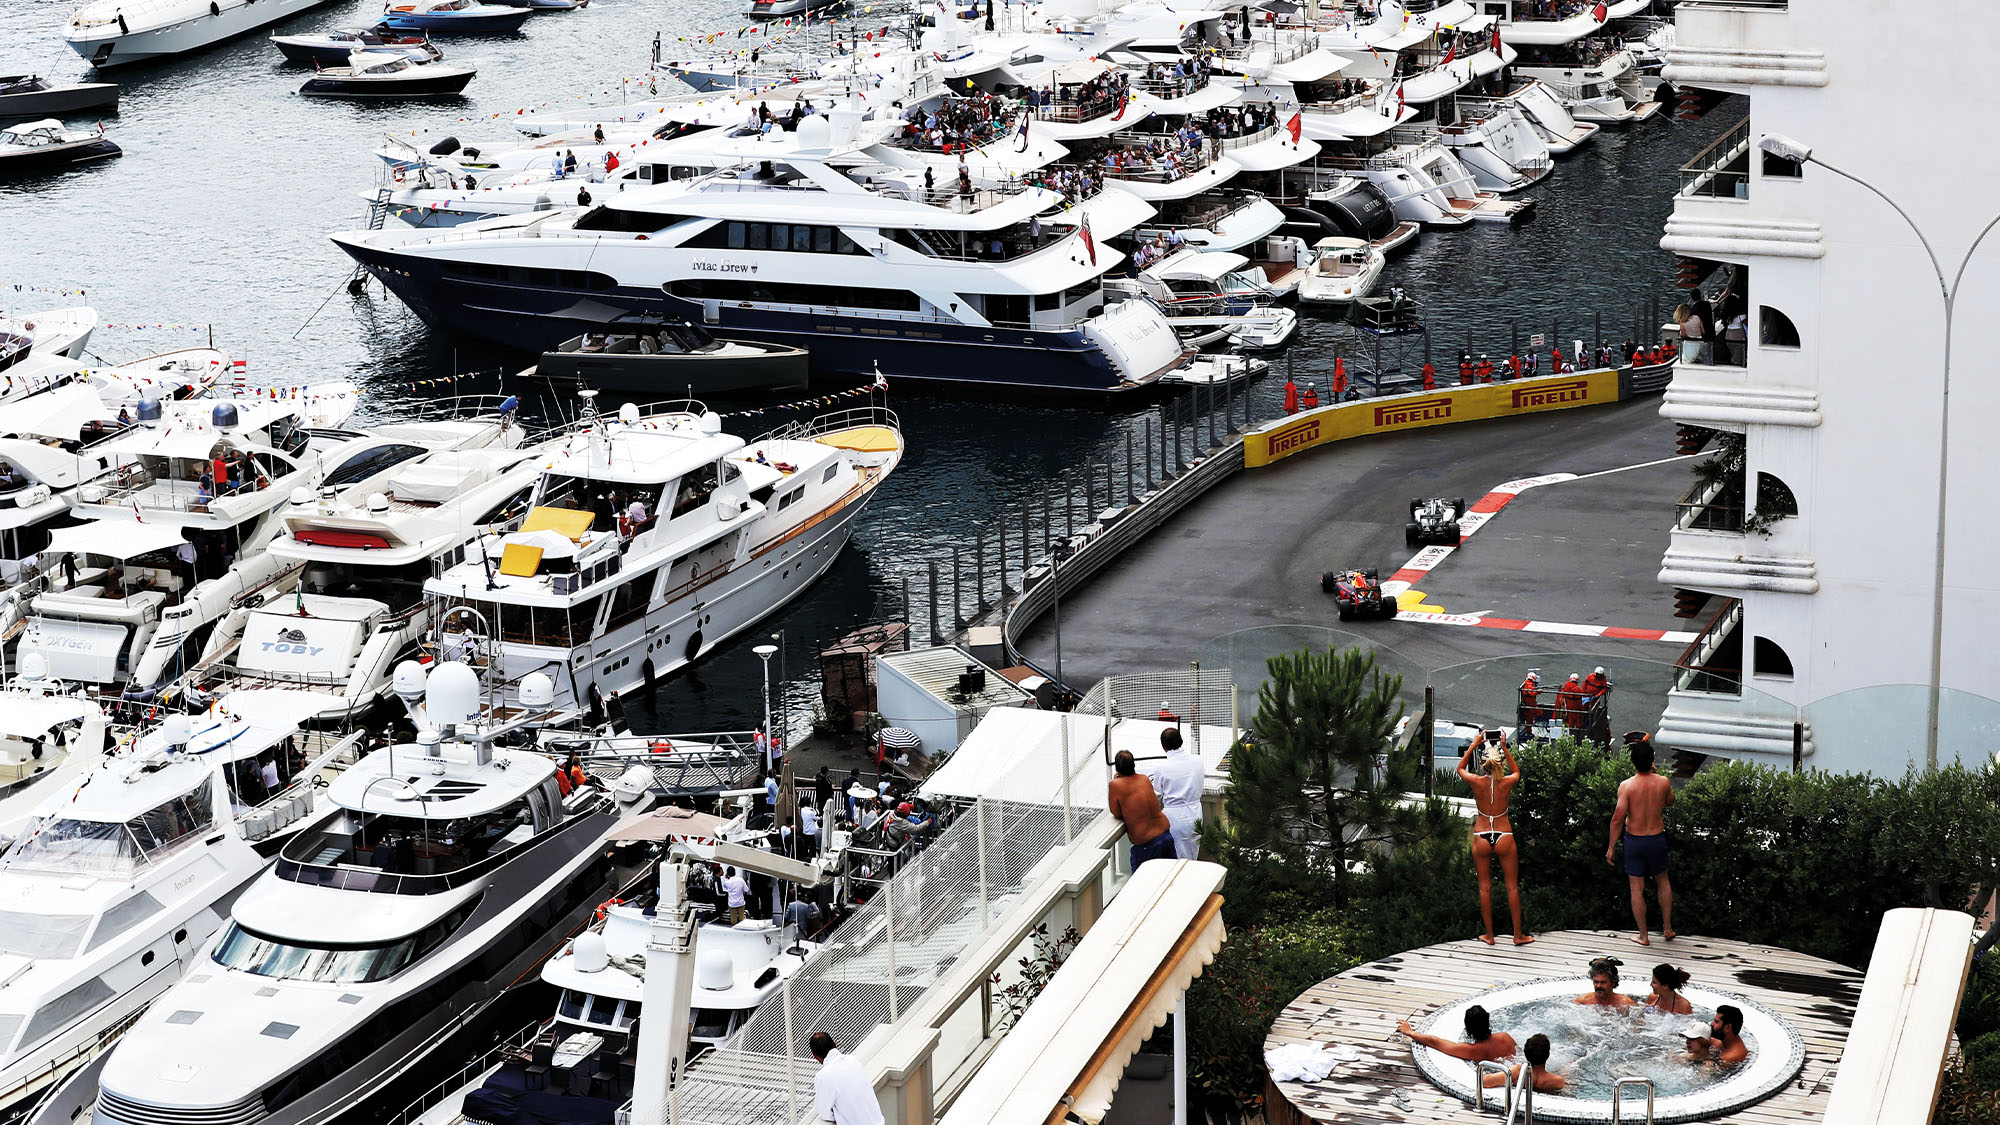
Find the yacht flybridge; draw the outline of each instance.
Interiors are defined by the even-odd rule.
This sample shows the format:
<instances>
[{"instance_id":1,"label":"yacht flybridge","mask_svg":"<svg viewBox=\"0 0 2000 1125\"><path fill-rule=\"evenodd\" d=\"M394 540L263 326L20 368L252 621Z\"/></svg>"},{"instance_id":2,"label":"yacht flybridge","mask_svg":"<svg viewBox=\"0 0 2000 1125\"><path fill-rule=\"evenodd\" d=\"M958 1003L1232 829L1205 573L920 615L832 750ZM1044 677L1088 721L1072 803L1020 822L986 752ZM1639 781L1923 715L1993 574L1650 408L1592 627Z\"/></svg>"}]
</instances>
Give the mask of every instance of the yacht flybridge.
<instances>
[{"instance_id":1,"label":"yacht flybridge","mask_svg":"<svg viewBox=\"0 0 2000 1125\"><path fill-rule=\"evenodd\" d=\"M586 390L586 420L544 462L531 509L517 532L478 538L459 562L428 582L425 589L448 606L438 615L444 653L476 653L510 700L524 676L541 673L555 680L558 706L581 707L596 693L616 697L673 672L790 601L830 568L875 490L898 467L905 447L895 414L878 406L846 411L748 441L723 433L720 417L693 402L648 412L628 402L615 417L595 416Z\"/></svg>"},{"instance_id":2,"label":"yacht flybridge","mask_svg":"<svg viewBox=\"0 0 2000 1125\"><path fill-rule=\"evenodd\" d=\"M65 34L68 44L92 66L103 68L167 57L196 50L266 27L329 0L95 0L90 0L71 14Z\"/></svg>"},{"instance_id":3,"label":"yacht flybridge","mask_svg":"<svg viewBox=\"0 0 2000 1125\"><path fill-rule=\"evenodd\" d=\"M456 564L477 535L518 527L548 447L524 447L512 399L483 414L377 426L339 448L314 492L300 488L278 513L283 523L268 548L273 559L303 568L294 593L236 606L216 625L193 668L179 682L180 688L239 707L253 705L246 694L279 692L295 721L348 720L364 714L387 693L394 664L414 655L434 623L422 586L438 567Z\"/></svg>"},{"instance_id":4,"label":"yacht flybridge","mask_svg":"<svg viewBox=\"0 0 2000 1125\"><path fill-rule=\"evenodd\" d=\"M628 878L605 857L606 832L649 802L646 772L562 791L547 756L492 745L506 728L482 721L481 683L466 665L447 662L428 675L413 663L398 670L397 684L422 732L417 743L380 749L339 773L326 794L333 808L286 843L276 863L239 895L217 940L192 944L191 970L140 1017L96 1070L79 1075L43 1109L43 1120L66 1122L83 1112L100 1125L201 1121L296 1123L369 1120L365 1099L438 1052L450 1032L481 1016L512 981L527 975Z\"/></svg>"},{"instance_id":5,"label":"yacht flybridge","mask_svg":"<svg viewBox=\"0 0 2000 1125\"><path fill-rule=\"evenodd\" d=\"M826 117L801 121L800 151L673 184L630 189L587 208L546 211L475 222L442 233L396 228L338 233L333 240L434 326L529 350L545 350L624 314L650 314L702 324L717 335L810 348L813 375L1015 387L1078 393L1112 393L1144 387L1186 359L1158 310L1132 302L1107 311L1101 277L1120 260L1054 190L1019 183L974 184L915 160L891 164L849 145L834 147Z\"/></svg>"}]
</instances>

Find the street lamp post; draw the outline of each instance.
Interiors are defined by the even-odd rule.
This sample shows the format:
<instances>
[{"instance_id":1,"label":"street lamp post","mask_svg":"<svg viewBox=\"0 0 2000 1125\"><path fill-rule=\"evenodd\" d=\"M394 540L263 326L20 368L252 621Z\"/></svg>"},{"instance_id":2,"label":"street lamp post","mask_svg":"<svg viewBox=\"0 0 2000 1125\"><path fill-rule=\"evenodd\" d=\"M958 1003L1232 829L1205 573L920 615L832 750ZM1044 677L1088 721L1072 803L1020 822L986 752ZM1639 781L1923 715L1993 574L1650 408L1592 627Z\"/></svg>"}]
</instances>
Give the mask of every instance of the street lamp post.
<instances>
[{"instance_id":1,"label":"street lamp post","mask_svg":"<svg viewBox=\"0 0 2000 1125\"><path fill-rule=\"evenodd\" d=\"M1939 257L1912 217L1894 200L1867 181L1814 157L1811 147L1783 135L1773 133L1760 136L1757 147L1765 153L1801 164L1810 162L1860 186L1888 204L1912 230L1931 263L1940 291L1944 310L1943 364L1939 410L1939 458L1930 645L1925 761L1927 772L1937 769L1940 734L1942 642L1944 620L1950 419L1949 406L1951 352L1955 299L1969 261L1987 235L2000 223L2000 214L1986 222L1958 262L1953 278L1947 284Z\"/></svg>"},{"instance_id":2,"label":"street lamp post","mask_svg":"<svg viewBox=\"0 0 2000 1125\"><path fill-rule=\"evenodd\" d=\"M774 744L771 723L770 681L769 668L771 658L779 651L775 645L765 644L754 647L753 652L762 660L763 672L763 683L764 745L763 749L764 767L768 773L774 766L773 748Z\"/></svg>"}]
</instances>

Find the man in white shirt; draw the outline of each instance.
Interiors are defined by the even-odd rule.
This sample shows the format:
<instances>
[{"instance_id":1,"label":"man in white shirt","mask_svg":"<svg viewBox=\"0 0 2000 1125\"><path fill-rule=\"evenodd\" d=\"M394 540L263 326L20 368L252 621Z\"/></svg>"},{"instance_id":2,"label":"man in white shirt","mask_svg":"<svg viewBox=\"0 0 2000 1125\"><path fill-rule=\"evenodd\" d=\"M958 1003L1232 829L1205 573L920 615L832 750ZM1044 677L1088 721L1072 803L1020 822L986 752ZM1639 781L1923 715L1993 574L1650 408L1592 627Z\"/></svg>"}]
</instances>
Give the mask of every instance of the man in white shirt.
<instances>
[{"instance_id":1,"label":"man in white shirt","mask_svg":"<svg viewBox=\"0 0 2000 1125\"><path fill-rule=\"evenodd\" d=\"M859 1063L839 1050L831 1036L822 1031L813 1033L809 1041L809 1049L821 1065L814 1079L814 1105L819 1118L835 1125L883 1125L884 1119L872 1083Z\"/></svg>"},{"instance_id":2,"label":"man in white shirt","mask_svg":"<svg viewBox=\"0 0 2000 1125\"><path fill-rule=\"evenodd\" d=\"M730 920L732 925L742 922L745 916L749 887L747 882L734 867L729 867L721 884L727 896Z\"/></svg>"},{"instance_id":3,"label":"man in white shirt","mask_svg":"<svg viewBox=\"0 0 2000 1125\"><path fill-rule=\"evenodd\" d=\"M820 833L819 818L812 804L802 802L800 808L800 825L803 836L801 843L801 856L809 858L817 853Z\"/></svg>"},{"instance_id":4,"label":"man in white shirt","mask_svg":"<svg viewBox=\"0 0 2000 1125\"><path fill-rule=\"evenodd\" d=\"M1162 732L1161 743L1166 753L1165 760L1157 764L1148 772L1169 823L1177 858L1192 860L1197 858L1198 845L1195 838L1195 824L1200 818L1202 793L1205 780L1205 768L1199 758L1184 751L1179 729L1170 728Z\"/></svg>"}]
</instances>

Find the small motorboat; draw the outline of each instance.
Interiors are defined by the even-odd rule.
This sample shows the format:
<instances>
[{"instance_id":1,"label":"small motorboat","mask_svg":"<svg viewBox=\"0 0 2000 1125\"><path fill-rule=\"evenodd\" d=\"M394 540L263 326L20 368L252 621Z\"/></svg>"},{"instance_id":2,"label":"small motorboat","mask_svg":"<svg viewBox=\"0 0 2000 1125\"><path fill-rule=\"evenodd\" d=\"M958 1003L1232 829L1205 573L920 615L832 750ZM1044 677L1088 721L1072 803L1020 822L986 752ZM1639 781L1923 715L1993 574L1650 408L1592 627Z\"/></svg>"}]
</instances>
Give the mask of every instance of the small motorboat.
<instances>
[{"instance_id":1,"label":"small motorboat","mask_svg":"<svg viewBox=\"0 0 2000 1125\"><path fill-rule=\"evenodd\" d=\"M594 390L694 397L772 391L799 391L808 385L808 353L803 349L777 344L716 338L697 325L678 323L651 323L642 325L618 324L566 340L553 351L542 353L534 374L552 380L573 381Z\"/></svg>"},{"instance_id":2,"label":"small motorboat","mask_svg":"<svg viewBox=\"0 0 2000 1125\"><path fill-rule=\"evenodd\" d=\"M400 53L419 63L437 62L443 59L443 52L425 36L400 34L384 24L369 28L344 28L325 33L301 35L273 35L271 40L289 61L336 67L348 65L350 56L355 52Z\"/></svg>"},{"instance_id":3,"label":"small motorboat","mask_svg":"<svg viewBox=\"0 0 2000 1125\"><path fill-rule=\"evenodd\" d=\"M380 22L395 30L421 30L436 33L506 33L518 31L533 13L531 9L467 0L391 0Z\"/></svg>"},{"instance_id":4,"label":"small motorboat","mask_svg":"<svg viewBox=\"0 0 2000 1125\"><path fill-rule=\"evenodd\" d=\"M590 0L493 0L506 6L526 8L532 11L567 11L587 7Z\"/></svg>"},{"instance_id":5,"label":"small motorboat","mask_svg":"<svg viewBox=\"0 0 2000 1125\"><path fill-rule=\"evenodd\" d=\"M122 148L105 137L101 125L96 131L70 130L53 118L11 125L0 132L0 175L29 170L76 164L119 155Z\"/></svg>"},{"instance_id":6,"label":"small motorboat","mask_svg":"<svg viewBox=\"0 0 2000 1125\"><path fill-rule=\"evenodd\" d=\"M0 120L19 120L45 116L51 117L97 110L116 110L120 88L114 83L53 83L38 75L0 76Z\"/></svg>"},{"instance_id":7,"label":"small motorboat","mask_svg":"<svg viewBox=\"0 0 2000 1125\"><path fill-rule=\"evenodd\" d=\"M314 96L375 98L387 97L431 97L459 94L477 73L473 67L440 62L420 63L401 53L369 51L352 53L347 66L321 68L298 89L300 94Z\"/></svg>"},{"instance_id":8,"label":"small motorboat","mask_svg":"<svg viewBox=\"0 0 2000 1125\"><path fill-rule=\"evenodd\" d=\"M1303 304L1328 305L1345 305L1370 295L1382 274L1385 263L1383 254L1368 242L1357 238L1327 237L1317 241L1314 247L1315 255L1298 287L1298 299Z\"/></svg>"}]
</instances>

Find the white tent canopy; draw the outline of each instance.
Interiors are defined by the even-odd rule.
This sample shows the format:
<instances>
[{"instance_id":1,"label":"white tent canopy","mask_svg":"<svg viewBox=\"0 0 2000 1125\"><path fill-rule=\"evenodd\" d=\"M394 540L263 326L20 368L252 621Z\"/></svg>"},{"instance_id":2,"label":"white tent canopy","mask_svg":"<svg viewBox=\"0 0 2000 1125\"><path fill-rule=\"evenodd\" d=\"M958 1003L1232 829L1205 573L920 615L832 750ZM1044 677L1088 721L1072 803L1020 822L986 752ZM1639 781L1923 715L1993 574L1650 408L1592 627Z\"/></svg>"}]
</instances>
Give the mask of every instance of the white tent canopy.
<instances>
[{"instance_id":1,"label":"white tent canopy","mask_svg":"<svg viewBox=\"0 0 2000 1125\"><path fill-rule=\"evenodd\" d=\"M43 553L54 558L66 553L88 554L118 559L128 559L162 549L169 549L186 541L181 528L171 525L119 519L93 521L52 531L50 544Z\"/></svg>"},{"instance_id":2,"label":"white tent canopy","mask_svg":"<svg viewBox=\"0 0 2000 1125\"><path fill-rule=\"evenodd\" d=\"M1219 893L1225 870L1217 864L1192 861L1154 861L1141 866L961 1093L943 1119L944 1125L1024 1125L1064 1121L1067 1113L1095 1125L1105 1116L1125 1067L1147 1036L1171 1016L1188 986L1214 958L1225 938Z\"/></svg>"},{"instance_id":3,"label":"white tent canopy","mask_svg":"<svg viewBox=\"0 0 2000 1125\"><path fill-rule=\"evenodd\" d=\"M1060 803L1063 768L1063 730L1068 728L1072 802L1077 808L1102 809L1107 805L1108 760L1119 750L1131 750L1142 773L1150 770L1152 761L1161 758L1160 734L1172 724L1153 719L1120 719L1113 728L1109 751L1105 747L1105 724L1102 716L1013 708L997 708L987 714L953 754L924 781L921 792L924 797L984 798L1049 804ZM1233 736L1227 726L1203 725L1200 729L1200 755L1212 784L1218 780ZM1194 735L1184 724L1181 728L1192 752Z\"/></svg>"},{"instance_id":4,"label":"white tent canopy","mask_svg":"<svg viewBox=\"0 0 2000 1125\"><path fill-rule=\"evenodd\" d=\"M32 435L76 441L84 423L114 418L117 412L106 407L96 387L87 382L79 381L25 398L0 409L0 432L12 435Z\"/></svg>"}]
</instances>

